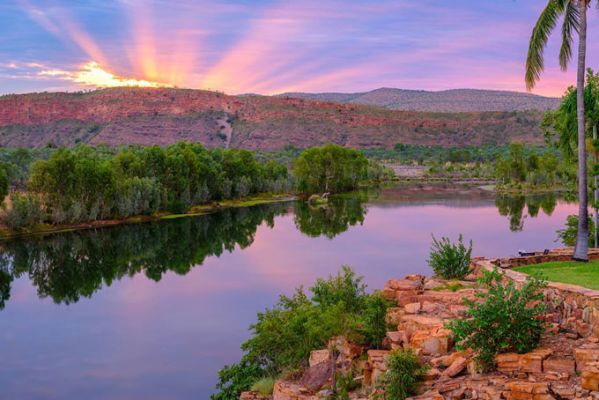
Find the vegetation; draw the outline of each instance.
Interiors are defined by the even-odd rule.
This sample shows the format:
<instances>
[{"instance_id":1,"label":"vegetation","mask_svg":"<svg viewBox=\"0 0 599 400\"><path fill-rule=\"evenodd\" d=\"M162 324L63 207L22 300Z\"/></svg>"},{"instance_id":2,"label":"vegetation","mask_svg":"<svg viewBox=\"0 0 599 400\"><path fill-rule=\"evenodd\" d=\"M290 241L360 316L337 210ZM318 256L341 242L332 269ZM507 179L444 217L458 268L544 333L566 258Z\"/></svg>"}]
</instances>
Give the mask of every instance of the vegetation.
<instances>
[{"instance_id":1,"label":"vegetation","mask_svg":"<svg viewBox=\"0 0 599 400\"><path fill-rule=\"evenodd\" d=\"M570 261L542 263L542 264L529 265L515 268L516 270L533 276L541 274L549 281L559 282L581 286L591 289L599 290L599 260L592 260L587 263L579 263Z\"/></svg>"},{"instance_id":2,"label":"vegetation","mask_svg":"<svg viewBox=\"0 0 599 400\"><path fill-rule=\"evenodd\" d=\"M360 181L367 179L368 161L364 155L356 150L331 144L320 147L314 147L306 150L293 162L293 174L297 182L298 191L308 194L327 192L342 192L356 189Z\"/></svg>"},{"instance_id":3,"label":"vegetation","mask_svg":"<svg viewBox=\"0 0 599 400\"><path fill-rule=\"evenodd\" d=\"M558 237L565 246L574 246L576 242L577 238L578 224L578 215L568 215L566 221L566 227L563 229L557 231ZM593 246L595 239L594 237L595 227L594 221L592 219L589 215L588 227L589 225L589 234L588 239L589 247Z\"/></svg>"},{"instance_id":4,"label":"vegetation","mask_svg":"<svg viewBox=\"0 0 599 400\"><path fill-rule=\"evenodd\" d=\"M524 145L520 143L511 143L509 146L509 152L495 163L495 177L499 188L513 188L520 189L525 188L552 187L558 183L562 182L569 177L568 170L559 169L559 163L558 159L552 152L548 151L538 154L533 152L526 154Z\"/></svg>"},{"instance_id":5,"label":"vegetation","mask_svg":"<svg viewBox=\"0 0 599 400\"><path fill-rule=\"evenodd\" d=\"M506 279L496 269L492 272L486 272L478 282L486 288L486 292L477 294L481 301L466 300L468 319L450 321L448 327L453 333L459 350L471 348L475 353L475 358L481 369L487 371L494 369L494 359L496 354L506 352L526 353L533 350L538 344L544 328L541 315L545 310L545 305L541 302L543 295L541 290L546 286L546 282L532 277L519 290L512 280Z\"/></svg>"},{"instance_id":6,"label":"vegetation","mask_svg":"<svg viewBox=\"0 0 599 400\"><path fill-rule=\"evenodd\" d=\"M110 219L123 219L134 216L152 215L165 211L176 214L187 213L193 206L265 193L288 193L294 190L294 181L285 164L272 160L258 160L251 152L244 150L205 149L199 144L179 143L165 148L129 146L116 151L106 147L91 147L80 145L72 149L61 148L41 153L48 158L34 158L41 155L30 151L0 151L0 159L12 160L0 165L0 196L6 186L3 171L13 171L5 175L14 190L10 197L3 218L3 223L13 230L40 223L58 225ZM370 162L358 151L328 144L322 148L308 149L299 156L294 171L303 190L322 189L332 191L354 190L362 180L381 181L389 178L389 171L375 162ZM321 171L323 180L314 183L304 175Z\"/></svg>"},{"instance_id":7,"label":"vegetation","mask_svg":"<svg viewBox=\"0 0 599 400\"><path fill-rule=\"evenodd\" d=\"M389 356L387 363L388 370L380 379L377 384L385 389L384 399L389 400L403 400L415 394L419 383L423 378L426 371L426 367L421 365L419 357L410 349L395 349Z\"/></svg>"},{"instance_id":8,"label":"vegetation","mask_svg":"<svg viewBox=\"0 0 599 400\"><path fill-rule=\"evenodd\" d=\"M469 272L472 247L472 240L467 248L464 244L461 233L458 238L458 244L453 244L448 237L442 237L439 241L432 235L432 241L428 264L432 268L436 275L446 279L463 279Z\"/></svg>"},{"instance_id":9,"label":"vegetation","mask_svg":"<svg viewBox=\"0 0 599 400\"><path fill-rule=\"evenodd\" d=\"M385 318L387 304L378 293L370 295L366 293L366 287L349 267L343 267L339 273L326 279L318 279L310 290L312 297L308 296L301 287L290 297L281 296L278 305L258 315L258 321L251 326L252 337L242 345L244 353L240 363L224 367L219 374L218 394L211 396L216 400L237 398L240 391L249 389L252 383L250 377L257 381L263 377L271 377L300 370L306 367L310 351L326 347L328 341L334 336L343 335L355 341L373 346L379 346L384 336L380 334L386 329Z\"/></svg>"},{"instance_id":10,"label":"vegetation","mask_svg":"<svg viewBox=\"0 0 599 400\"><path fill-rule=\"evenodd\" d=\"M588 199L587 176L585 105L584 97L585 85L586 52L587 36L587 12L592 0L548 0L547 6L540 16L532 32L526 64L526 72L525 79L528 89L532 89L539 79L544 67L543 51L546 46L551 32L555 27L559 18L563 16L562 31L562 43L559 55L560 66L565 70L572 56L572 44L574 40L574 34L578 33L578 54L576 99L578 158L578 194L579 206L577 238L573 258L579 260L588 260Z\"/></svg>"},{"instance_id":11,"label":"vegetation","mask_svg":"<svg viewBox=\"0 0 599 400\"><path fill-rule=\"evenodd\" d=\"M272 395L275 379L271 377L264 377L255 382L251 387L251 390L259 393L263 396L268 396Z\"/></svg>"}]
</instances>

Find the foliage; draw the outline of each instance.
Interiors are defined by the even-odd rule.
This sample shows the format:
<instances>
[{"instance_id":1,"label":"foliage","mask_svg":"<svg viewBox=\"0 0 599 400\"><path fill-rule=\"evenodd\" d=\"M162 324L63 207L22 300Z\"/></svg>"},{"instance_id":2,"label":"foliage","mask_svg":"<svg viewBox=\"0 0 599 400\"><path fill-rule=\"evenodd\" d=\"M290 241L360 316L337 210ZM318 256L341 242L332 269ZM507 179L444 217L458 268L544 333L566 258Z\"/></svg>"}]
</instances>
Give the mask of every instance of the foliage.
<instances>
[{"instance_id":1,"label":"foliage","mask_svg":"<svg viewBox=\"0 0 599 400\"><path fill-rule=\"evenodd\" d=\"M258 365L247 362L247 360L241 360L241 362L237 364L233 364L229 366L224 366L218 373L219 380L216 386L218 393L211 395L211 400L235 400L239 398L240 392L247 390L262 377L262 371Z\"/></svg>"},{"instance_id":2,"label":"foliage","mask_svg":"<svg viewBox=\"0 0 599 400\"><path fill-rule=\"evenodd\" d=\"M354 372L351 367L344 373L336 372L335 377L335 384L332 389L333 393L329 398L329 400L350 400L349 394L353 391L359 387L359 383L354 377Z\"/></svg>"},{"instance_id":3,"label":"foliage","mask_svg":"<svg viewBox=\"0 0 599 400\"><path fill-rule=\"evenodd\" d=\"M458 238L458 244L453 244L448 237L442 237L439 241L432 235L432 243L428 263L435 273L437 275L445 279L462 279L469 271L472 248L472 241L470 241L468 249L463 242L463 236L460 234Z\"/></svg>"},{"instance_id":4,"label":"foliage","mask_svg":"<svg viewBox=\"0 0 599 400\"><path fill-rule=\"evenodd\" d=\"M273 389L275 383L275 379L271 377L264 377L255 382L251 387L251 390L259 393L264 396L268 396L272 395Z\"/></svg>"},{"instance_id":5,"label":"foliage","mask_svg":"<svg viewBox=\"0 0 599 400\"><path fill-rule=\"evenodd\" d=\"M361 331L364 343L368 345L371 348L379 348L383 340L386 336L387 329L386 316L388 307L390 307L390 303L384 298L380 292L375 292L366 299L363 311Z\"/></svg>"},{"instance_id":6,"label":"foliage","mask_svg":"<svg viewBox=\"0 0 599 400\"><path fill-rule=\"evenodd\" d=\"M533 277L525 282L521 288L517 288L512 280L506 279L496 269L492 272L486 272L478 282L487 289L486 293L476 293L482 302L464 299L468 309L468 319L450 321L448 328L453 332L458 348L463 349L471 348L475 353L475 359L482 369L486 371L494 369L494 358L496 354L506 352L526 353L533 350L538 344L544 328L541 315L545 310L545 305L541 302L543 298L542 289L546 286L546 282Z\"/></svg>"},{"instance_id":7,"label":"foliage","mask_svg":"<svg viewBox=\"0 0 599 400\"><path fill-rule=\"evenodd\" d=\"M308 194L320 192L343 192L357 188L359 182L367 178L368 161L362 153L354 149L346 148L332 144L328 144L321 147L313 147L302 152L293 164L293 174L297 182L298 191Z\"/></svg>"},{"instance_id":8,"label":"foliage","mask_svg":"<svg viewBox=\"0 0 599 400\"><path fill-rule=\"evenodd\" d=\"M509 152L495 162L494 171L497 184L501 186L516 187L522 186L523 184L534 187L541 186L550 186L556 184L559 180L565 176L565 172L559 170L559 163L557 157L550 151L545 151L540 154L534 152L526 153L524 144L514 142L509 145Z\"/></svg>"},{"instance_id":9,"label":"foliage","mask_svg":"<svg viewBox=\"0 0 599 400\"><path fill-rule=\"evenodd\" d=\"M565 246L574 246L577 240L578 226L578 215L568 215L566 221L566 225L564 229L559 230L556 232L558 237ZM588 239L589 246L593 247L594 241L594 237L595 225L591 215L589 216L588 221L589 232Z\"/></svg>"},{"instance_id":10,"label":"foliage","mask_svg":"<svg viewBox=\"0 0 599 400\"><path fill-rule=\"evenodd\" d=\"M1 165L0 168L0 206L3 205L5 199L9 192L10 187L9 186L9 178L5 168L4 169Z\"/></svg>"},{"instance_id":11,"label":"foliage","mask_svg":"<svg viewBox=\"0 0 599 400\"><path fill-rule=\"evenodd\" d=\"M393 400L403 400L415 394L419 383L423 378L427 368L421 364L418 356L410 349L397 349L391 352L387 361L388 370L380 379L377 385L382 386L385 390L384 399Z\"/></svg>"},{"instance_id":12,"label":"foliage","mask_svg":"<svg viewBox=\"0 0 599 400\"><path fill-rule=\"evenodd\" d=\"M9 228L18 229L43 221L43 213L39 203L36 198L30 195L18 193L13 193L10 197L10 206L6 211L4 217L4 222Z\"/></svg>"},{"instance_id":13,"label":"foliage","mask_svg":"<svg viewBox=\"0 0 599 400\"><path fill-rule=\"evenodd\" d=\"M258 314L258 321L251 326L252 337L241 346L244 352L240 365L253 365L259 368L261 376L277 376L286 371L295 371L306 367L309 355L312 350L326 347L329 340L334 336L343 335L354 341L361 342L373 342L381 339L380 333L386 326L383 316L386 312L386 303L382 302L379 294L368 295L361 277L357 277L349 267L343 267L340 272L325 279L318 279L310 291L313 297L308 297L302 288L298 288L291 297L281 296L277 306ZM225 374L220 377L218 388L228 387L242 379ZM238 389L247 390L250 385ZM240 368L239 373L246 372ZM227 372L232 371L229 365ZM214 397L220 399L225 397Z\"/></svg>"}]
</instances>

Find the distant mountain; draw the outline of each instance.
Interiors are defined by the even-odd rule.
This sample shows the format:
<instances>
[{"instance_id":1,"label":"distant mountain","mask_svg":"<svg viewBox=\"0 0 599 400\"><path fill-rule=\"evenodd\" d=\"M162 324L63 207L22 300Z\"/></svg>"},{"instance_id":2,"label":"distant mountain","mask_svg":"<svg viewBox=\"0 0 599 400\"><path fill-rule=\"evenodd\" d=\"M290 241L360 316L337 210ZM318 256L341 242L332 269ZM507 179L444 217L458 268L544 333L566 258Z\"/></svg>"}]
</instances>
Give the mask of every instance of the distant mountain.
<instances>
[{"instance_id":1,"label":"distant mountain","mask_svg":"<svg viewBox=\"0 0 599 400\"><path fill-rule=\"evenodd\" d=\"M391 147L398 143L429 145L454 146L509 143L514 140L540 144L544 141L538 125L544 112L536 110L526 111L450 113L401 111L372 106L268 96L231 96L215 92L187 89L114 88L82 93L38 93L0 96L0 145L6 147L70 146L79 143L104 144L115 146L126 144L167 145L181 140L201 143L206 146L272 150L290 145L302 148L331 142L356 148Z\"/></svg>"},{"instance_id":2,"label":"distant mountain","mask_svg":"<svg viewBox=\"0 0 599 400\"><path fill-rule=\"evenodd\" d=\"M542 111L554 109L558 107L560 99L519 92L469 89L459 89L439 91L428 91L387 88L380 88L368 92L348 93L284 93L277 96L282 97L301 98L303 99L378 106L396 110L432 112L493 112L537 110Z\"/></svg>"}]
</instances>

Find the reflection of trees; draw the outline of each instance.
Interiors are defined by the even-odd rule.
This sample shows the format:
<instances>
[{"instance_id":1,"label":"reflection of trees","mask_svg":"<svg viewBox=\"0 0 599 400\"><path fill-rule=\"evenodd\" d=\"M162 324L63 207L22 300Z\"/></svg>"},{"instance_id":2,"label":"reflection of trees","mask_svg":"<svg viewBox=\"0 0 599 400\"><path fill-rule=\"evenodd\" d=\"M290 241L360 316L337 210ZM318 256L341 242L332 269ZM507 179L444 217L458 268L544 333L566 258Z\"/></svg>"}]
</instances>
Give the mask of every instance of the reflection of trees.
<instances>
[{"instance_id":1,"label":"reflection of trees","mask_svg":"<svg viewBox=\"0 0 599 400\"><path fill-rule=\"evenodd\" d=\"M510 230L515 231L519 231L523 229L523 212L526 205L528 215L534 218L538 216L540 209L546 214L550 216L553 212L556 206L557 200L556 195L552 193L544 193L524 196L518 195L498 194L496 198L495 203L501 216L509 216L510 226Z\"/></svg>"},{"instance_id":2,"label":"reflection of trees","mask_svg":"<svg viewBox=\"0 0 599 400\"><path fill-rule=\"evenodd\" d=\"M104 285L110 286L113 281L142 272L150 279L159 281L165 272L173 271L179 274L187 274L193 266L202 264L207 256L220 256L224 251L231 251L237 246L244 248L252 243L258 226L265 221L272 227L275 217L287 211L287 204L273 204L265 206L231 209L198 218L185 218L168 221L158 221L140 224L54 235L4 243L0 261L0 308L9 296L11 280L26 273L37 288L40 297L50 297L56 302L72 303L78 301L80 297L90 297Z\"/></svg>"},{"instance_id":3,"label":"reflection of trees","mask_svg":"<svg viewBox=\"0 0 599 400\"><path fill-rule=\"evenodd\" d=\"M295 226L303 233L312 237L325 236L331 239L341 233L346 231L350 226L354 226L358 223L362 224L366 213L365 203L368 197L367 192L358 192L337 196L333 196L326 204L315 207L313 207L303 202L297 202L295 209Z\"/></svg>"}]
</instances>

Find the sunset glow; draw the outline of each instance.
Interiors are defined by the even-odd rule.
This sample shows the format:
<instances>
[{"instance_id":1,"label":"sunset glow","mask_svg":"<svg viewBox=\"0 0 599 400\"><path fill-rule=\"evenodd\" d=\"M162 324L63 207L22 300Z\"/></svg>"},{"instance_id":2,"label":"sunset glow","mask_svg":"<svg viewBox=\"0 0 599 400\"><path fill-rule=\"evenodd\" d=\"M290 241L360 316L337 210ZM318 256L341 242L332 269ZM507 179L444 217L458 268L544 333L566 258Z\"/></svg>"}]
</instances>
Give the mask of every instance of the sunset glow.
<instances>
[{"instance_id":1,"label":"sunset glow","mask_svg":"<svg viewBox=\"0 0 599 400\"><path fill-rule=\"evenodd\" d=\"M530 31L546 0L516 0L517 8L510 2L486 1L473 8L469 0L444 1L428 0L421 2L385 0L375 3L335 0L319 2L311 0L287 1L194 1L88 0L79 2L28 0L9 0L0 4L1 32L6 39L0 46L0 86L5 93L38 90L76 90L82 88L129 85L148 87L171 86L217 90L232 94L247 93L275 94L287 91L364 91L382 87L433 90L472 88L525 91L523 71ZM559 97L575 80L574 68L563 74L557 64L558 38L551 38L546 56L546 70L534 93ZM588 65L593 68L599 61L599 43L590 39ZM591 23L589 37L595 37L599 30Z\"/></svg>"}]
</instances>

